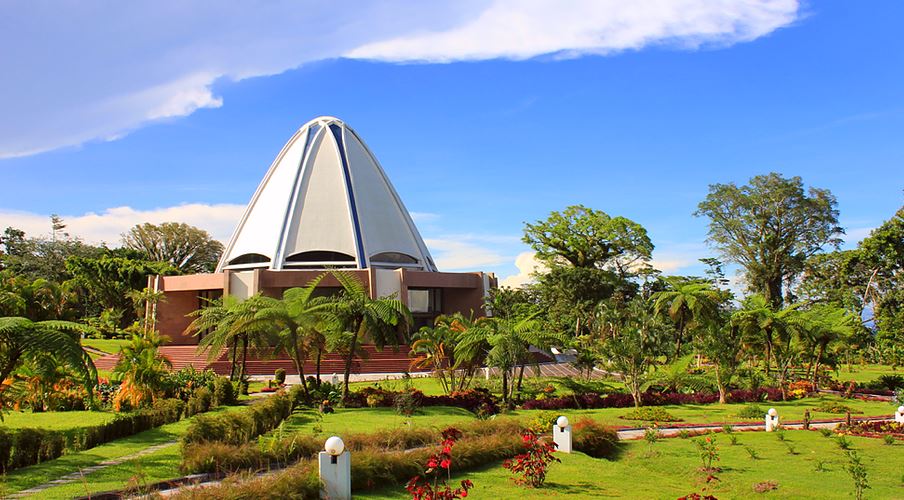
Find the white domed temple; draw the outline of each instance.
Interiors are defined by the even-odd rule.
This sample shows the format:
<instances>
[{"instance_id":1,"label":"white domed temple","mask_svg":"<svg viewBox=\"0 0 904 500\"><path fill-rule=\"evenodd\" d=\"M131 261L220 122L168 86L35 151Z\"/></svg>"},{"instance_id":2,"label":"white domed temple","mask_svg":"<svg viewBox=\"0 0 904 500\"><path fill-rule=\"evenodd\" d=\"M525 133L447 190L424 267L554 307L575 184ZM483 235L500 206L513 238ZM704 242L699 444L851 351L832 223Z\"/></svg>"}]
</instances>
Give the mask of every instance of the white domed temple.
<instances>
[{"instance_id":1,"label":"white domed temple","mask_svg":"<svg viewBox=\"0 0 904 500\"><path fill-rule=\"evenodd\" d=\"M279 298L286 289L303 286L328 269L341 269L354 275L370 289L372 297L396 296L408 306L415 319L414 329L431 323L437 315L458 312L482 315L484 297L497 282L493 275L481 272L463 273L439 272L408 211L372 152L354 130L335 117L319 117L303 125L281 149L255 192L224 251L215 273L179 276L150 276L148 286L165 294L165 299L156 306L156 324L161 333L170 338L170 345L194 346L199 338L184 332L192 319L186 316L202 307L206 299L229 295L243 299L259 293ZM408 359L400 359L396 364L388 363L373 367L361 366L358 371L406 371ZM339 284L330 275L319 284L328 291L338 290ZM274 361L261 366L260 373L273 373ZM181 364L168 354L177 369ZM405 358L406 350L395 357ZM278 365L290 369L292 364Z\"/></svg>"}]
</instances>

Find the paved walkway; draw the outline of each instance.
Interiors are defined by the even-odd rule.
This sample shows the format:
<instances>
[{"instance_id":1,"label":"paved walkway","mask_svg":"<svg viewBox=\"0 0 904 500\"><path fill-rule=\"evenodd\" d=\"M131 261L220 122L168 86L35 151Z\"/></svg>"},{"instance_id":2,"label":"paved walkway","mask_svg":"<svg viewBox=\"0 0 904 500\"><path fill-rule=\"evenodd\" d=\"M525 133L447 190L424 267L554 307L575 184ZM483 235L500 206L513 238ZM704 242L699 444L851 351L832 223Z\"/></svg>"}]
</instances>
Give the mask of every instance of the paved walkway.
<instances>
[{"instance_id":1,"label":"paved walkway","mask_svg":"<svg viewBox=\"0 0 904 500\"><path fill-rule=\"evenodd\" d=\"M132 454L110 459L63 476L55 480L24 490L11 494L6 498L22 498L39 493L50 488L83 480L83 477L108 467L119 465L125 462L151 454L166 447L178 444L178 441L172 440L149 447Z\"/></svg>"}]
</instances>

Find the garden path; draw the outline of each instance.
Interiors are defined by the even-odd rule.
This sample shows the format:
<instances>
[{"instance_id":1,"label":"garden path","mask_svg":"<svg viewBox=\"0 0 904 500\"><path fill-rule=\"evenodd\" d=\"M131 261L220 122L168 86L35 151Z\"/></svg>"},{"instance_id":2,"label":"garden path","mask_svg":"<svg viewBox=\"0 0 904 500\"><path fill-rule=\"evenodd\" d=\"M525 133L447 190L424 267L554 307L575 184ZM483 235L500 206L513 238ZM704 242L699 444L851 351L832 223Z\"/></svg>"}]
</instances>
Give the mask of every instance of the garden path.
<instances>
[{"instance_id":1,"label":"garden path","mask_svg":"<svg viewBox=\"0 0 904 500\"><path fill-rule=\"evenodd\" d=\"M166 447L178 444L179 443L175 440L165 442L156 444L134 453L110 459L65 475L55 480L10 494L7 498L22 498L39 493L50 488L83 480L85 476L108 467L119 465L125 462L151 454Z\"/></svg>"}]
</instances>

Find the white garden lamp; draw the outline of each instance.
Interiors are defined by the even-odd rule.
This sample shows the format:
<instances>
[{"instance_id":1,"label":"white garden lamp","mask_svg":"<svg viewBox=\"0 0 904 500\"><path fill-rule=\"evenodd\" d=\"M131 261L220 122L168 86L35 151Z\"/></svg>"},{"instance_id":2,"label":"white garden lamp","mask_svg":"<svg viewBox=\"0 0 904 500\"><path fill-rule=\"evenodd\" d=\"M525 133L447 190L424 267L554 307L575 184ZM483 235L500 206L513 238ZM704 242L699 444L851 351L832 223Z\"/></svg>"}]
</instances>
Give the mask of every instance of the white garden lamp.
<instances>
[{"instance_id":1,"label":"white garden lamp","mask_svg":"<svg viewBox=\"0 0 904 500\"><path fill-rule=\"evenodd\" d=\"M319 469L322 486L321 499L340 500L351 500L350 453L345 450L345 444L339 436L332 436L326 440L323 451L319 453Z\"/></svg>"},{"instance_id":2,"label":"white garden lamp","mask_svg":"<svg viewBox=\"0 0 904 500\"><path fill-rule=\"evenodd\" d=\"M898 407L896 412L895 415L895 422L900 424L904 424L904 405Z\"/></svg>"},{"instance_id":3,"label":"white garden lamp","mask_svg":"<svg viewBox=\"0 0 904 500\"><path fill-rule=\"evenodd\" d=\"M564 416L559 416L553 428L553 440L557 447L557 451L565 453L572 453L572 433L568 418Z\"/></svg>"},{"instance_id":4,"label":"white garden lamp","mask_svg":"<svg viewBox=\"0 0 904 500\"><path fill-rule=\"evenodd\" d=\"M765 432L771 432L777 430L779 425L779 418L777 412L775 408L770 408L767 413L765 420Z\"/></svg>"}]
</instances>

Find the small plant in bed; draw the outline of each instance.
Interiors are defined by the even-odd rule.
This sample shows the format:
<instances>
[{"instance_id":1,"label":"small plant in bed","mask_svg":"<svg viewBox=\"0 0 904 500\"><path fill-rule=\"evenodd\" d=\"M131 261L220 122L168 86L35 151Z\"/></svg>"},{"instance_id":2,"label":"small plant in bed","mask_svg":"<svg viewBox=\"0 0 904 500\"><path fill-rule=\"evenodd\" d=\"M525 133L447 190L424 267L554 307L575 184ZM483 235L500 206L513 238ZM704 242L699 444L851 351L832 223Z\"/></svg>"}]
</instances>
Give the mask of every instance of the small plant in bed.
<instances>
[{"instance_id":1,"label":"small plant in bed","mask_svg":"<svg viewBox=\"0 0 904 500\"><path fill-rule=\"evenodd\" d=\"M656 407L640 407L620 417L621 419L628 420L655 422L678 422L682 420L672 415L662 408Z\"/></svg>"},{"instance_id":2,"label":"small plant in bed","mask_svg":"<svg viewBox=\"0 0 904 500\"><path fill-rule=\"evenodd\" d=\"M738 413L736 417L744 419L757 419L762 418L766 415L766 411L761 406L754 404L745 405Z\"/></svg>"},{"instance_id":3,"label":"small plant in bed","mask_svg":"<svg viewBox=\"0 0 904 500\"><path fill-rule=\"evenodd\" d=\"M846 405L836 402L826 401L813 408L814 413L815 412L838 414L844 414L849 412L853 414L859 414L863 411L856 410Z\"/></svg>"}]
</instances>

